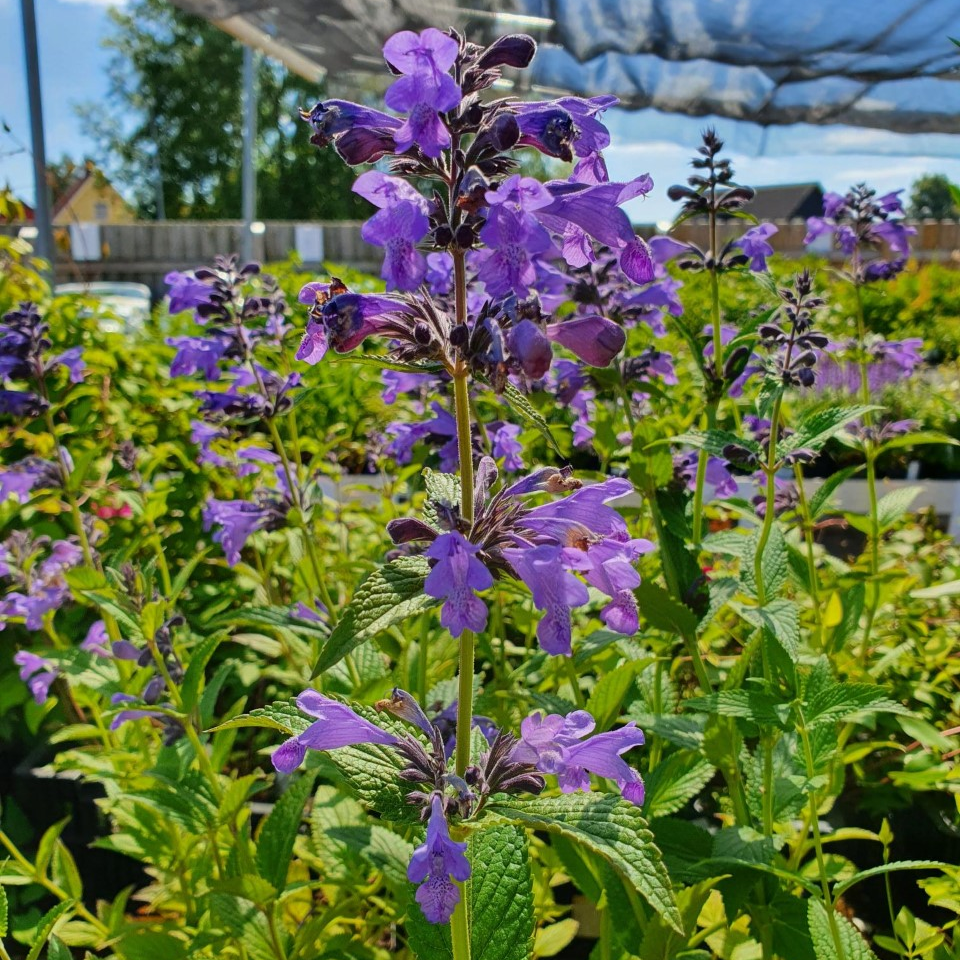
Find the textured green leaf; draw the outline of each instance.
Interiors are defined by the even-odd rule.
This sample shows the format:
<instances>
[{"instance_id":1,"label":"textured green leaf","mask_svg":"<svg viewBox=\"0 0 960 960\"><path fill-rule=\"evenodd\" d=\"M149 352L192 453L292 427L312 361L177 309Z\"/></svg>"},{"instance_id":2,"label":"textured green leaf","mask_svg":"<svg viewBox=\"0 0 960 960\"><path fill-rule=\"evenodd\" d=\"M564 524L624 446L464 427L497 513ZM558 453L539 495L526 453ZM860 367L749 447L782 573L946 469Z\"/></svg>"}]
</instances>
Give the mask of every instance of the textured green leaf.
<instances>
[{"instance_id":1,"label":"textured green leaf","mask_svg":"<svg viewBox=\"0 0 960 960\"><path fill-rule=\"evenodd\" d=\"M848 879L838 884L834 889L834 896L838 897L857 884L871 877L883 875L906 870L940 871L955 868L955 866L941 861L923 860L905 860L891 862L860 871Z\"/></svg>"},{"instance_id":2,"label":"textured green leaf","mask_svg":"<svg viewBox=\"0 0 960 960\"><path fill-rule=\"evenodd\" d=\"M8 902L4 886L0 884L0 937L6 936L8 928Z\"/></svg>"},{"instance_id":3,"label":"textured green leaf","mask_svg":"<svg viewBox=\"0 0 960 960\"><path fill-rule=\"evenodd\" d=\"M920 486L911 486L895 489L883 496L877 503L877 518L881 530L885 530L905 515L922 490Z\"/></svg>"},{"instance_id":4,"label":"textured green leaf","mask_svg":"<svg viewBox=\"0 0 960 960\"><path fill-rule=\"evenodd\" d=\"M244 951L249 960L276 960L276 953L271 941L268 922L264 914L252 903L239 897L224 893L214 893L209 897L214 920L230 937L243 945Z\"/></svg>"},{"instance_id":5,"label":"textured green leaf","mask_svg":"<svg viewBox=\"0 0 960 960\"><path fill-rule=\"evenodd\" d=\"M849 478L860 470L862 466L852 466L831 474L810 497L808 503L808 509L811 519L816 520L828 509L831 495Z\"/></svg>"},{"instance_id":6,"label":"textured green leaf","mask_svg":"<svg viewBox=\"0 0 960 960\"><path fill-rule=\"evenodd\" d=\"M747 621L755 626L764 628L775 639L794 662L798 661L801 635L800 628L800 612L796 602L783 598L777 598L770 601L762 607L738 606L738 611Z\"/></svg>"},{"instance_id":7,"label":"textured green leaf","mask_svg":"<svg viewBox=\"0 0 960 960\"><path fill-rule=\"evenodd\" d=\"M700 793L703 788L712 778L715 772L714 766L702 758L690 753L679 752L670 755L645 777L646 795L643 812L650 819L671 815L679 811L692 799Z\"/></svg>"},{"instance_id":8,"label":"textured green leaf","mask_svg":"<svg viewBox=\"0 0 960 960\"><path fill-rule=\"evenodd\" d=\"M936 599L960 595L960 579L956 579L927 587L912 591L911 596L918 599Z\"/></svg>"},{"instance_id":9,"label":"textured green leaf","mask_svg":"<svg viewBox=\"0 0 960 960\"><path fill-rule=\"evenodd\" d=\"M637 669L637 663L625 663L602 675L595 685L588 700L586 708L595 718L597 732L605 731L610 727L619 714L622 703L633 684Z\"/></svg>"},{"instance_id":10,"label":"textured green leaf","mask_svg":"<svg viewBox=\"0 0 960 960\"><path fill-rule=\"evenodd\" d=\"M745 449L759 457L763 456L763 451L759 443L752 438L744 437L732 432L720 430L710 430L702 432L691 432L671 438L670 442L692 446L698 449L704 449L713 456L726 458L724 451L730 444Z\"/></svg>"},{"instance_id":11,"label":"textured green leaf","mask_svg":"<svg viewBox=\"0 0 960 960\"><path fill-rule=\"evenodd\" d=\"M58 839L55 845L51 862L51 875L54 881L74 900L81 901L83 894L83 883L74 857L62 840Z\"/></svg>"},{"instance_id":12,"label":"textured green leaf","mask_svg":"<svg viewBox=\"0 0 960 960\"><path fill-rule=\"evenodd\" d=\"M435 504L446 504L459 509L461 494L461 487L459 477L453 474L442 473L426 468L423 473L426 495L426 502L424 508L424 519L432 526L439 529L440 525Z\"/></svg>"},{"instance_id":13,"label":"textured green leaf","mask_svg":"<svg viewBox=\"0 0 960 960\"><path fill-rule=\"evenodd\" d=\"M836 627L833 632L831 645L834 650L840 651L848 640L858 632L859 626L865 603L865 587L863 583L858 583L841 593L842 613L841 621Z\"/></svg>"},{"instance_id":14,"label":"textured green leaf","mask_svg":"<svg viewBox=\"0 0 960 960\"><path fill-rule=\"evenodd\" d=\"M861 715L876 713L889 713L910 715L910 711L901 704L890 699L883 688L871 684L846 682L840 683L833 677L830 665L826 658L820 658L814 667L807 681L804 693L803 720L808 729L852 719Z\"/></svg>"},{"instance_id":15,"label":"textured green leaf","mask_svg":"<svg viewBox=\"0 0 960 960\"><path fill-rule=\"evenodd\" d=\"M382 872L386 880L396 888L405 887L407 883L407 869L414 849L413 845L394 832L376 824L331 826L326 831L326 836L333 843L340 845L341 849L351 851L373 868Z\"/></svg>"},{"instance_id":16,"label":"textured green leaf","mask_svg":"<svg viewBox=\"0 0 960 960\"><path fill-rule=\"evenodd\" d=\"M398 361L386 356L370 354L363 354L355 351L350 353L341 355L341 359L352 363L411 373L425 373L438 372L443 369L442 364L435 362L410 362Z\"/></svg>"},{"instance_id":17,"label":"textured green leaf","mask_svg":"<svg viewBox=\"0 0 960 960\"><path fill-rule=\"evenodd\" d=\"M830 925L829 915L822 901L812 897L808 902L808 923L816 960L877 960L876 956L850 921L835 911L834 915L843 952L843 957L838 956Z\"/></svg>"},{"instance_id":18,"label":"textured green leaf","mask_svg":"<svg viewBox=\"0 0 960 960\"><path fill-rule=\"evenodd\" d=\"M782 439L777 445L777 457L781 458L791 452L802 448L818 450L833 436L840 432L846 424L862 418L864 414L883 408L874 405L862 406L834 407L810 411L801 416L792 434Z\"/></svg>"},{"instance_id":19,"label":"textured green leaf","mask_svg":"<svg viewBox=\"0 0 960 960\"><path fill-rule=\"evenodd\" d=\"M261 828L257 841L256 864L259 874L279 892L283 889L294 844L303 816L303 809L312 790L315 774L305 773L295 780L280 797Z\"/></svg>"},{"instance_id":20,"label":"textured green leaf","mask_svg":"<svg viewBox=\"0 0 960 960\"><path fill-rule=\"evenodd\" d=\"M584 846L608 860L618 873L637 890L652 907L677 929L681 930L681 920L667 873L646 821L637 807L616 796L569 795L528 800L500 801L490 805L489 812L525 827L556 833Z\"/></svg>"},{"instance_id":21,"label":"textured green leaf","mask_svg":"<svg viewBox=\"0 0 960 960\"><path fill-rule=\"evenodd\" d=\"M761 566L765 595L771 597L779 593L786 582L789 570L788 554L780 523L773 521L765 548ZM740 567L740 577L743 588L753 596L757 596L756 569L756 557L761 532L759 528L751 533L748 546L742 555Z\"/></svg>"},{"instance_id":22,"label":"textured green leaf","mask_svg":"<svg viewBox=\"0 0 960 960\"><path fill-rule=\"evenodd\" d=\"M48 940L48 944L46 960L73 960L73 956L70 950L62 940L54 934L51 934Z\"/></svg>"},{"instance_id":23,"label":"textured green leaf","mask_svg":"<svg viewBox=\"0 0 960 960\"><path fill-rule=\"evenodd\" d=\"M522 420L528 425L537 429L555 452L562 455L562 452L553 436L549 425L523 393L509 382L505 386L501 396L508 407Z\"/></svg>"},{"instance_id":24,"label":"textured green leaf","mask_svg":"<svg viewBox=\"0 0 960 960\"><path fill-rule=\"evenodd\" d=\"M525 960L529 957L534 934L535 922L532 882L527 849L527 839L524 831L510 826L501 826L472 835L468 851L473 873L469 882L472 923L472 957L476 960Z\"/></svg>"},{"instance_id":25,"label":"textured green leaf","mask_svg":"<svg viewBox=\"0 0 960 960\"><path fill-rule=\"evenodd\" d=\"M635 592L641 613L648 623L655 628L671 634L690 636L695 634L698 622L696 614L688 607L671 597L668 592L649 580L644 580Z\"/></svg>"},{"instance_id":26,"label":"textured green leaf","mask_svg":"<svg viewBox=\"0 0 960 960\"><path fill-rule=\"evenodd\" d=\"M418 819L416 809L406 802L406 795L415 786L399 780L399 773L404 767L404 763L396 751L388 745L367 744L335 750L327 755L329 763L336 768L354 795L367 807L377 811L384 820L412 822Z\"/></svg>"},{"instance_id":27,"label":"textured green leaf","mask_svg":"<svg viewBox=\"0 0 960 960\"><path fill-rule=\"evenodd\" d=\"M333 666L360 644L388 628L424 611L438 602L424 593L423 586L429 567L426 559L419 557L403 557L386 564L375 571L358 586L351 601L341 612L341 617L322 650L313 672L314 676Z\"/></svg>"},{"instance_id":28,"label":"textured green leaf","mask_svg":"<svg viewBox=\"0 0 960 960\"><path fill-rule=\"evenodd\" d=\"M184 676L181 692L184 708L188 712L194 708L198 700L206 666L220 642L226 638L226 633L214 633L207 637L192 650L188 666Z\"/></svg>"},{"instance_id":29,"label":"textured green leaf","mask_svg":"<svg viewBox=\"0 0 960 960\"><path fill-rule=\"evenodd\" d=\"M718 692L706 696L691 698L683 702L683 708L699 712L746 719L758 725L773 724L787 728L792 706L758 690L739 689Z\"/></svg>"},{"instance_id":30,"label":"textured green leaf","mask_svg":"<svg viewBox=\"0 0 960 960\"><path fill-rule=\"evenodd\" d=\"M278 701L265 707L255 709L246 714L242 714L214 727L210 728L209 732L248 727L260 727L280 731L289 737L297 735L305 731L313 721L302 714L294 701Z\"/></svg>"},{"instance_id":31,"label":"textured green leaf","mask_svg":"<svg viewBox=\"0 0 960 960\"><path fill-rule=\"evenodd\" d=\"M58 923L66 916L72 914L75 901L71 899L59 903L44 915L38 924L36 936L30 950L27 955L26 960L38 960L41 952Z\"/></svg>"}]
</instances>

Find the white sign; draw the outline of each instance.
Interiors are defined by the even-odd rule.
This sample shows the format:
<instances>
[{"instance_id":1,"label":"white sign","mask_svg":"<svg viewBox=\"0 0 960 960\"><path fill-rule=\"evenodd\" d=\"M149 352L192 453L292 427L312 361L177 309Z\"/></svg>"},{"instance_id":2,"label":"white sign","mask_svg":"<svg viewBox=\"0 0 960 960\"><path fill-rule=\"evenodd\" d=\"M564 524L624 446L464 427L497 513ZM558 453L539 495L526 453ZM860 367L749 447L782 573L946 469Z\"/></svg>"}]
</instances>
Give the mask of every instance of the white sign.
<instances>
[{"instance_id":1,"label":"white sign","mask_svg":"<svg viewBox=\"0 0 960 960\"><path fill-rule=\"evenodd\" d=\"M309 264L320 264L324 259L324 239L322 226L314 224L295 224L295 232L294 247L303 262Z\"/></svg>"},{"instance_id":2,"label":"white sign","mask_svg":"<svg viewBox=\"0 0 960 960\"><path fill-rule=\"evenodd\" d=\"M70 223L69 228L71 255L74 261L98 261L102 259L100 224L89 222Z\"/></svg>"}]
</instances>

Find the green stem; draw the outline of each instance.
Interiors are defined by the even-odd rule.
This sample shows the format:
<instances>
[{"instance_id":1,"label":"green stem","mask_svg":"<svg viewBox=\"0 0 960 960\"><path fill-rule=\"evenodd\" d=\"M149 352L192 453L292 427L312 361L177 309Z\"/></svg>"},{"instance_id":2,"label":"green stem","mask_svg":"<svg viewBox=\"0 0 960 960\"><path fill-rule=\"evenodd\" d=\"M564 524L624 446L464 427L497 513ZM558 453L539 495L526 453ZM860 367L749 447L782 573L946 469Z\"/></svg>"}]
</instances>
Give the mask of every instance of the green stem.
<instances>
[{"instance_id":1,"label":"green stem","mask_svg":"<svg viewBox=\"0 0 960 960\"><path fill-rule=\"evenodd\" d=\"M798 497L798 505L805 545L810 594L813 602L815 620L817 629L818 646L823 649L826 643L826 638L815 557L813 518L810 514L809 505L805 492L802 469L798 462L794 467L794 474Z\"/></svg>"},{"instance_id":2,"label":"green stem","mask_svg":"<svg viewBox=\"0 0 960 960\"><path fill-rule=\"evenodd\" d=\"M61 901L74 900L70 895L55 883L38 872L36 868L19 850L2 829L0 831L0 843L9 853L12 858L32 877L35 882ZM102 936L108 935L108 928L79 901L75 901L73 908L77 915L96 928Z\"/></svg>"},{"instance_id":3,"label":"green stem","mask_svg":"<svg viewBox=\"0 0 960 960\"><path fill-rule=\"evenodd\" d=\"M845 955L830 888L819 824L818 807L815 790L811 789L809 796L809 819L813 835L814 845L824 904L828 914L828 920L837 960L845 960ZM803 746L808 781L812 781L816 774L813 754L808 731L802 717L798 729Z\"/></svg>"},{"instance_id":4,"label":"green stem","mask_svg":"<svg viewBox=\"0 0 960 960\"><path fill-rule=\"evenodd\" d=\"M461 894L459 902L451 918L450 924L451 928L452 951L454 960L471 960L471 945L468 916L465 904L467 892L465 885L458 882Z\"/></svg>"},{"instance_id":5,"label":"green stem","mask_svg":"<svg viewBox=\"0 0 960 960\"><path fill-rule=\"evenodd\" d=\"M880 591L878 582L880 529L877 506L878 502L876 479L876 453L873 439L867 435L864 439L864 449L866 461L866 473L870 510L870 577L872 584L863 637L858 659L861 666L865 668L869 655L871 633L879 604ZM860 282L855 281L856 318L859 351L858 360L860 371L860 400L866 407L872 403L868 378L869 363L865 354L866 327ZM871 411L863 414L864 424L869 427L874 419ZM853 275L858 276L859 271L855 262Z\"/></svg>"},{"instance_id":6,"label":"green stem","mask_svg":"<svg viewBox=\"0 0 960 960\"><path fill-rule=\"evenodd\" d=\"M580 709L586 708L586 699L579 683L579 676L572 658L564 656L563 660L576 705Z\"/></svg>"}]
</instances>

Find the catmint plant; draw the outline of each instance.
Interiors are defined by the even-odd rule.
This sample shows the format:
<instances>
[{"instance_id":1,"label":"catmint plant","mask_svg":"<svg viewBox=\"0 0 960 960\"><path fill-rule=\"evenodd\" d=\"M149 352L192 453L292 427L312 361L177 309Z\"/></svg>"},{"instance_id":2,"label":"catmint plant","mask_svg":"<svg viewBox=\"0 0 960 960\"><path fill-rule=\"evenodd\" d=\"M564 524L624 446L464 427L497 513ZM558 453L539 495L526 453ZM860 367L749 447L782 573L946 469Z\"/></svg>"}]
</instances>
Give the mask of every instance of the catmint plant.
<instances>
[{"instance_id":1,"label":"catmint plant","mask_svg":"<svg viewBox=\"0 0 960 960\"><path fill-rule=\"evenodd\" d=\"M588 485L567 467L535 467L517 480L503 479L489 448L508 471L522 468L512 413L533 421L523 393L569 361L554 358L560 347L591 367L610 365L625 346L624 328L596 303L567 316L553 313L557 292L572 281L564 274L604 258L610 282L648 284L658 278L653 256L619 206L653 187L646 174L624 183L610 183L601 153L610 140L601 115L617 101L611 97L520 103L487 95L504 68L523 69L537 47L527 36L505 36L483 49L455 33L429 28L418 34L406 30L386 41L383 55L395 78L384 98L391 113L335 99L302 111L318 147L333 147L349 165L382 161L380 168L360 174L353 188L377 209L362 229L365 240L382 248L386 294L354 293L337 279L306 284L298 299L310 309L297 358L309 364L328 362L328 353L351 355L369 338L380 342L393 394L410 390L434 420L390 427L394 454L405 460L413 441L431 436L440 439L442 464L457 475L428 474L424 513L389 522L395 558L365 581L341 617L355 632L335 627L317 665L322 673L362 641L354 635L374 597L395 624L439 603L441 624L457 642L459 663L453 736L447 741L411 696L401 691L376 707L413 725L406 733L311 689L296 702L315 722L284 721L293 734L274 754L274 767L287 774L322 749L344 773L362 755L381 767L385 790L401 790L404 803L390 815L426 824L425 841L413 851L408 871L424 921L450 925L453 956L462 960L472 953L467 879L490 867L472 855L472 844L503 822L534 825L548 807L556 823L600 807L624 825L627 845L646 843L635 830L644 794L641 776L621 755L644 741L634 724L592 735L595 719L585 711L530 715L515 734L474 716L477 636L490 628L490 591L507 580L525 586L539 615L536 633L544 654L570 658L574 645L573 611L593 604L591 588L605 598L598 615L610 630L628 637L639 629L637 561L653 544L633 536L614 503L634 490L629 480L613 477ZM561 792L592 790L591 774L617 783L622 796L587 797L586 807L549 800L510 800L511 793L539 794L553 776ZM543 183L515 172L521 147L576 163L569 178ZM480 397L504 410L494 423L474 424L473 403ZM676 923L670 894L654 907ZM651 895L646 880L633 879L641 895ZM526 862L525 846L511 855ZM656 876L663 869L651 849Z\"/></svg>"}]
</instances>

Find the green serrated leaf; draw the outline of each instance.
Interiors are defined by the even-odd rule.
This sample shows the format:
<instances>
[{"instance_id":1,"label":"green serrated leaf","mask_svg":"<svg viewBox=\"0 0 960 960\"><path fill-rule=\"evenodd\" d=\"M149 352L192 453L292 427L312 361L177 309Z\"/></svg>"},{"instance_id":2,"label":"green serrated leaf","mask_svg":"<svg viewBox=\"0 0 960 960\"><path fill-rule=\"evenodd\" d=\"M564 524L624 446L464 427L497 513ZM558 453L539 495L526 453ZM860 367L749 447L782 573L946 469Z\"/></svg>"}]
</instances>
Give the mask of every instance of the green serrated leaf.
<instances>
[{"instance_id":1,"label":"green serrated leaf","mask_svg":"<svg viewBox=\"0 0 960 960\"><path fill-rule=\"evenodd\" d=\"M852 466L836 472L826 479L809 498L808 509L811 519L816 520L829 508L830 498L835 491L849 478L861 470L862 466Z\"/></svg>"},{"instance_id":2,"label":"green serrated leaf","mask_svg":"<svg viewBox=\"0 0 960 960\"><path fill-rule=\"evenodd\" d=\"M637 669L637 663L625 663L602 675L595 685L585 708L595 717L597 733L607 730L619 714L624 699L633 684Z\"/></svg>"},{"instance_id":3,"label":"green serrated leaf","mask_svg":"<svg viewBox=\"0 0 960 960\"><path fill-rule=\"evenodd\" d=\"M866 592L864 583L857 583L841 594L842 612L841 621L833 631L831 645L834 650L840 651L848 640L858 632L860 620L864 609Z\"/></svg>"},{"instance_id":4,"label":"green serrated leaf","mask_svg":"<svg viewBox=\"0 0 960 960\"><path fill-rule=\"evenodd\" d=\"M469 882L472 923L472 957L476 960L525 960L529 957L535 926L533 891L526 836L523 830L507 825L480 832L471 837L468 853L472 867L472 874Z\"/></svg>"},{"instance_id":5,"label":"green serrated leaf","mask_svg":"<svg viewBox=\"0 0 960 960\"><path fill-rule=\"evenodd\" d=\"M343 360L351 363L376 367L380 369L387 369L412 373L426 373L439 372L443 369L442 364L434 362L406 362L394 360L387 356L359 353L355 351L347 354L340 355Z\"/></svg>"},{"instance_id":6,"label":"green serrated leaf","mask_svg":"<svg viewBox=\"0 0 960 960\"><path fill-rule=\"evenodd\" d=\"M796 450L803 449L819 450L832 437L841 431L846 424L862 418L866 414L883 408L873 405L859 405L857 406L841 406L809 411L801 416L792 434L780 440L777 445L777 457L781 458Z\"/></svg>"},{"instance_id":7,"label":"green serrated leaf","mask_svg":"<svg viewBox=\"0 0 960 960\"><path fill-rule=\"evenodd\" d=\"M906 514L913 502L922 491L922 487L916 486L897 488L883 496L877 503L877 518L881 531L886 529Z\"/></svg>"},{"instance_id":8,"label":"green serrated leaf","mask_svg":"<svg viewBox=\"0 0 960 960\"><path fill-rule=\"evenodd\" d=\"M288 736L294 736L304 732L313 721L304 716L293 701L277 701L270 705L233 718L209 729L210 732L247 727L258 727L276 730Z\"/></svg>"},{"instance_id":9,"label":"green serrated leaf","mask_svg":"<svg viewBox=\"0 0 960 960\"><path fill-rule=\"evenodd\" d=\"M226 633L215 633L206 638L192 650L188 666L184 676L181 692L184 710L188 712L192 710L198 701L206 667L220 642L226 638Z\"/></svg>"},{"instance_id":10,"label":"green serrated leaf","mask_svg":"<svg viewBox=\"0 0 960 960\"><path fill-rule=\"evenodd\" d=\"M748 450L759 458L763 455L763 450L758 442L752 438L744 437L732 432L721 430L709 430L702 432L692 432L673 437L670 442L692 446L698 449L704 449L710 454L717 457L725 457L724 450L731 445Z\"/></svg>"},{"instance_id":11,"label":"green serrated leaf","mask_svg":"<svg viewBox=\"0 0 960 960\"><path fill-rule=\"evenodd\" d=\"M509 408L522 420L529 425L537 429L555 452L562 456L562 452L553 436L548 423L532 405L524 394L514 386L508 382L505 386L501 396Z\"/></svg>"},{"instance_id":12,"label":"green serrated leaf","mask_svg":"<svg viewBox=\"0 0 960 960\"><path fill-rule=\"evenodd\" d=\"M423 512L425 521L435 528L440 529L439 518L435 504L445 504L459 508L461 493L460 479L457 475L442 473L426 468L423 472L426 494L426 501Z\"/></svg>"},{"instance_id":13,"label":"green serrated leaf","mask_svg":"<svg viewBox=\"0 0 960 960\"><path fill-rule=\"evenodd\" d=\"M315 777L315 773L305 773L295 780L280 797L261 828L257 841L256 864L260 876L271 884L276 891L281 891L284 887L294 842L299 831L305 804L311 793Z\"/></svg>"},{"instance_id":14,"label":"green serrated leaf","mask_svg":"<svg viewBox=\"0 0 960 960\"><path fill-rule=\"evenodd\" d=\"M769 537L765 546L761 567L765 595L769 597L780 592L787 580L789 569L789 557L780 522L774 521L771 526ZM749 544L744 550L740 567L740 579L745 591L753 596L757 596L756 569L756 558L761 532L759 528L750 533Z\"/></svg>"},{"instance_id":15,"label":"green serrated leaf","mask_svg":"<svg viewBox=\"0 0 960 960\"><path fill-rule=\"evenodd\" d=\"M645 819L636 807L617 796L585 796L569 795L528 800L499 801L490 805L489 813L519 825L558 834L593 851L607 860L624 880L631 884L644 899L676 929L682 933L682 923L668 875Z\"/></svg>"},{"instance_id":16,"label":"green serrated leaf","mask_svg":"<svg viewBox=\"0 0 960 960\"><path fill-rule=\"evenodd\" d=\"M746 719L758 725L773 724L787 729L791 711L790 704L776 699L769 694L746 689L720 691L706 696L693 698L683 701L684 709L705 713Z\"/></svg>"},{"instance_id":17,"label":"green serrated leaf","mask_svg":"<svg viewBox=\"0 0 960 960\"><path fill-rule=\"evenodd\" d=\"M822 901L812 897L808 903L808 924L816 960L877 960L876 956L850 921L835 911L833 915L843 954L839 957L830 923L830 918Z\"/></svg>"},{"instance_id":18,"label":"green serrated leaf","mask_svg":"<svg viewBox=\"0 0 960 960\"><path fill-rule=\"evenodd\" d=\"M796 602L783 598L777 598L760 607L749 607L742 605L737 607L738 612L750 623L767 631L785 651L792 661L796 662L799 656L801 635L800 628L800 612Z\"/></svg>"},{"instance_id":19,"label":"green serrated leaf","mask_svg":"<svg viewBox=\"0 0 960 960\"><path fill-rule=\"evenodd\" d=\"M4 886L0 883L0 937L6 936L8 929L8 902Z\"/></svg>"},{"instance_id":20,"label":"green serrated leaf","mask_svg":"<svg viewBox=\"0 0 960 960\"><path fill-rule=\"evenodd\" d=\"M26 960L38 960L41 952L58 923L68 915L72 915L75 900L69 899L58 904L45 914L40 921L34 941L27 955Z\"/></svg>"},{"instance_id":21,"label":"green serrated leaf","mask_svg":"<svg viewBox=\"0 0 960 960\"><path fill-rule=\"evenodd\" d=\"M692 799L697 796L714 775L715 767L708 761L694 754L683 752L672 753L645 777L646 793L643 812L651 820L678 812Z\"/></svg>"},{"instance_id":22,"label":"green serrated leaf","mask_svg":"<svg viewBox=\"0 0 960 960\"><path fill-rule=\"evenodd\" d=\"M330 668L362 643L386 629L426 610L437 603L437 599L427 596L422 590L429 567L425 557L401 557L377 569L358 586L351 601L341 612L341 617L322 650L313 672L313 677Z\"/></svg>"},{"instance_id":23,"label":"green serrated leaf","mask_svg":"<svg viewBox=\"0 0 960 960\"><path fill-rule=\"evenodd\" d=\"M834 896L838 897L855 885L871 877L884 875L904 870L912 870L938 871L955 869L955 865L940 861L924 860L903 860L884 864L858 872L853 876L837 885L834 889Z\"/></svg>"},{"instance_id":24,"label":"green serrated leaf","mask_svg":"<svg viewBox=\"0 0 960 960\"><path fill-rule=\"evenodd\" d=\"M812 729L818 726L849 720L862 715L878 713L888 713L910 715L910 710L890 699L881 687L866 683L839 682L833 677L829 661L822 657L815 665L809 676L804 690L803 719L807 728Z\"/></svg>"},{"instance_id":25,"label":"green serrated leaf","mask_svg":"<svg viewBox=\"0 0 960 960\"><path fill-rule=\"evenodd\" d=\"M644 580L635 591L641 613L650 625L665 632L682 636L691 636L695 634L698 622L696 614L688 607L671 597L668 592L649 580Z\"/></svg>"}]
</instances>

